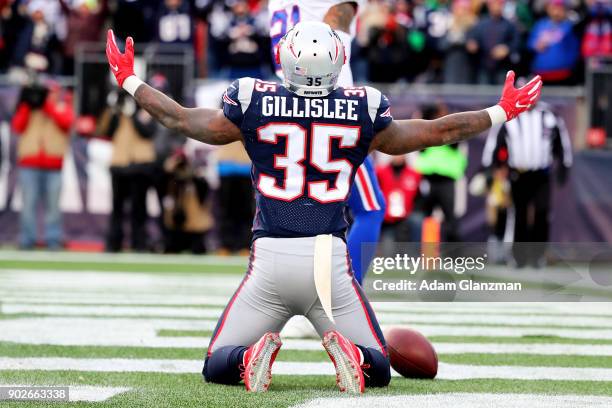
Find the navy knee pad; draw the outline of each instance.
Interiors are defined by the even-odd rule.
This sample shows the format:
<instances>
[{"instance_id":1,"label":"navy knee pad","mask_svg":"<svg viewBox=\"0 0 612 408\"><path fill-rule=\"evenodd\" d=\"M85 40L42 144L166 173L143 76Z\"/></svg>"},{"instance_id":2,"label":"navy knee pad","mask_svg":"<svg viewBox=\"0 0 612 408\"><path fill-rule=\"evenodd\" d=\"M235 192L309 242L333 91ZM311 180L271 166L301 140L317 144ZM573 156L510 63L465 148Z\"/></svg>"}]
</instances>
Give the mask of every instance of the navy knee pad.
<instances>
[{"instance_id":1,"label":"navy knee pad","mask_svg":"<svg viewBox=\"0 0 612 408\"><path fill-rule=\"evenodd\" d=\"M364 357L364 365L367 366L363 369L366 387L384 387L388 385L391 378L390 363L388 358L379 351L377 349L358 346L362 352Z\"/></svg>"},{"instance_id":2,"label":"navy knee pad","mask_svg":"<svg viewBox=\"0 0 612 408\"><path fill-rule=\"evenodd\" d=\"M211 355L206 357L202 373L207 383L208 382L223 384L238 384L241 380L241 369L238 367L242 364L244 352L247 350L247 347L241 346L225 346L214 351Z\"/></svg>"}]
</instances>

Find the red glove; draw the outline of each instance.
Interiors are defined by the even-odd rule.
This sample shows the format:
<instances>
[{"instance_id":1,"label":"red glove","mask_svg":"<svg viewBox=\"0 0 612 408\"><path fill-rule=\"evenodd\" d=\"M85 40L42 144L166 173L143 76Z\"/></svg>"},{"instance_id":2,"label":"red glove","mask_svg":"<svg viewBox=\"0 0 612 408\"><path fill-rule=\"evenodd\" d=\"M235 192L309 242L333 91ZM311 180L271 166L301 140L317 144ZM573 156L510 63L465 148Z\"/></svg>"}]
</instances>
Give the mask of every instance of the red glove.
<instances>
[{"instance_id":1,"label":"red glove","mask_svg":"<svg viewBox=\"0 0 612 408\"><path fill-rule=\"evenodd\" d=\"M112 30L108 30L107 36L106 51L107 58L110 66L111 71L114 75L120 87L122 87L125 80L129 77L134 75L134 42L131 36L127 38L125 48L125 53L120 52L115 41L115 37Z\"/></svg>"},{"instance_id":2,"label":"red glove","mask_svg":"<svg viewBox=\"0 0 612 408\"><path fill-rule=\"evenodd\" d=\"M497 105L487 109L491 117L493 125L499 124L513 119L521 113L532 108L537 102L540 96L542 87L542 81L539 75L535 77L522 87L518 89L514 87L515 74L514 71L508 71L501 98Z\"/></svg>"}]
</instances>

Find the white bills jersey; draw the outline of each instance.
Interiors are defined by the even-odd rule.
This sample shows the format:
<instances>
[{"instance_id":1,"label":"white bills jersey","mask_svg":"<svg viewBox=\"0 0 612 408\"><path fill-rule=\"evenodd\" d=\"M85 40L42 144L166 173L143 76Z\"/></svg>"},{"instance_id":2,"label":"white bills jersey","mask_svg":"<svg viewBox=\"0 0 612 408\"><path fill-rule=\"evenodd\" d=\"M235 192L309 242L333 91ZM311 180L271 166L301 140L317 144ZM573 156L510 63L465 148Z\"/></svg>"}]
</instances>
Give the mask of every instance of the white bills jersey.
<instances>
[{"instance_id":1,"label":"white bills jersey","mask_svg":"<svg viewBox=\"0 0 612 408\"><path fill-rule=\"evenodd\" d=\"M300 21L313 21L322 22L329 9L335 5L349 2L350 3L356 3L359 11L366 0L357 0L353 1L341 0L269 0L268 7L270 22L270 34L273 56L280 40L285 34L289 30ZM350 35L352 40L355 34L355 28L356 24L354 19L351 25ZM275 62L276 73L280 73L280 66ZM342 86L353 85L351 84L339 84ZM350 47L345 51L350 53ZM347 54L347 61L348 61L350 54Z\"/></svg>"}]
</instances>

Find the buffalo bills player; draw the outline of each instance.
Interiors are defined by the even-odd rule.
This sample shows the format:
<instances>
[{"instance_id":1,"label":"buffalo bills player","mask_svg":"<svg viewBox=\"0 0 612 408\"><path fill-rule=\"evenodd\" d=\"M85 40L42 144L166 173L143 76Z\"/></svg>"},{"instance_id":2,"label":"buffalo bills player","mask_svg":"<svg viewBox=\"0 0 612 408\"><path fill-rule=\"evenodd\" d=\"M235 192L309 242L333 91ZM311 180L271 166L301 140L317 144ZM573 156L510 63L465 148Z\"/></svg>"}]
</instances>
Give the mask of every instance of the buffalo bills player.
<instances>
[{"instance_id":1,"label":"buffalo bills player","mask_svg":"<svg viewBox=\"0 0 612 408\"><path fill-rule=\"evenodd\" d=\"M125 54L119 51L111 30L107 40L107 58L118 83L146 110L164 125L202 142L219 145L241 140L252 160L252 177L256 192L257 209L254 225L254 238L248 271L220 318L209 345L203 372L205 380L216 383L235 384L243 380L248 391L266 391L271 383L271 367L282 344L278 332L292 315L304 315L313 323L336 369L336 381L342 391L361 393L365 386L386 386L390 379L390 369L385 342L373 311L351 272L344 236L347 224L344 214L345 205L356 171L371 150L397 155L431 146L458 142L511 119L532 106L539 98L542 82L538 76L521 88L514 89L514 72L509 71L499 104L484 110L452 114L436 120L393 120L386 97L371 87L343 88L336 85L344 60L344 48L336 33L326 23L306 22L298 24L284 36L279 46L278 56L284 75L283 84L242 78L234 82L223 96L223 109L188 109L144 83L133 74L134 47L132 38L127 39ZM326 284L331 302L331 317L326 307L328 298L319 290L317 277L324 263L330 280Z\"/></svg>"},{"instance_id":2,"label":"buffalo bills player","mask_svg":"<svg viewBox=\"0 0 612 408\"><path fill-rule=\"evenodd\" d=\"M335 31L344 46L346 61L342 68L338 78L337 85L343 87L353 87L353 78L350 66L351 43L355 33L355 17L362 0L349 1L343 0L269 0L268 7L270 18L270 34L272 47L274 55L281 38L296 24L300 22L315 21L327 23ZM375 254L375 245L361 245L365 243L378 243L385 212L385 200L378 183L372 159L368 156L357 170L351 192L347 201L353 218L347 237L347 244L349 255L356 280L361 284ZM274 61L277 75L282 79L282 70L279 62ZM296 333L304 334L308 333L303 327L300 331L299 327L293 327Z\"/></svg>"}]
</instances>

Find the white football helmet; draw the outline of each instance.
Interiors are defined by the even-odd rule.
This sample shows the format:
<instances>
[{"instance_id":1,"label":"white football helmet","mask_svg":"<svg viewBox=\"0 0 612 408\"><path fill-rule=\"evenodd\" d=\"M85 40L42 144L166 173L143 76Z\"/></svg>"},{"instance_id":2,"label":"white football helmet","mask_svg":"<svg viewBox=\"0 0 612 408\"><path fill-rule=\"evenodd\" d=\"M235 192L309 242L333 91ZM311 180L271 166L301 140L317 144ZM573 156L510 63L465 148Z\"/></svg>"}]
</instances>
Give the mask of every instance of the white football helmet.
<instances>
[{"instance_id":1,"label":"white football helmet","mask_svg":"<svg viewBox=\"0 0 612 408\"><path fill-rule=\"evenodd\" d=\"M283 74L283 84L291 91L301 96L314 97L326 96L335 89L339 74L345 61L345 51L342 42L334 30L326 23L309 21L296 24L280 41L277 49L276 56L277 61L281 66Z\"/></svg>"}]
</instances>

